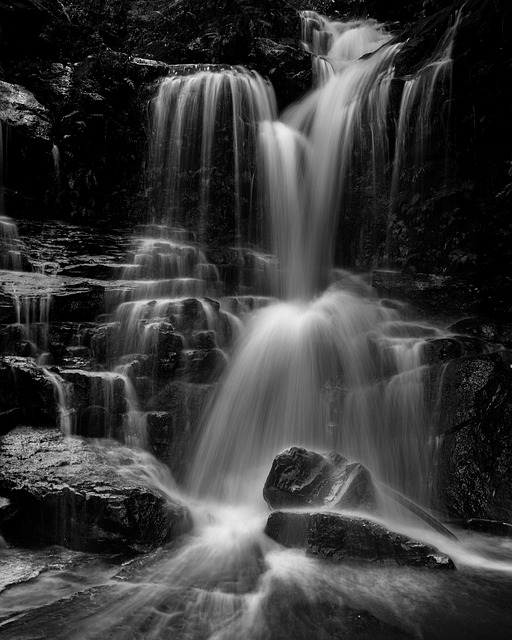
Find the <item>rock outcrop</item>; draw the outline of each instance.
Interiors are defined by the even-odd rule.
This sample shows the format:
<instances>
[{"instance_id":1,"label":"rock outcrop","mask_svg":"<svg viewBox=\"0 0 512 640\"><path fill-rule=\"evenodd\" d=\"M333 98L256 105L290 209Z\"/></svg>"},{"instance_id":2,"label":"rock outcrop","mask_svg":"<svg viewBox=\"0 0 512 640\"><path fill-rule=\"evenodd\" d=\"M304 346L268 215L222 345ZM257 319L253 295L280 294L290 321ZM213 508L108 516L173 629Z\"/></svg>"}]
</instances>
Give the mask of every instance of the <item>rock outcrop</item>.
<instances>
[{"instance_id":1,"label":"rock outcrop","mask_svg":"<svg viewBox=\"0 0 512 640\"><path fill-rule=\"evenodd\" d=\"M265 531L268 536L287 547L303 547L311 554L332 561L359 560L373 562L439 569L454 568L453 562L446 556L429 546L391 531L372 521L361 518L349 517L336 513L316 513L275 511L269 516Z\"/></svg>"},{"instance_id":2,"label":"rock outcrop","mask_svg":"<svg viewBox=\"0 0 512 640\"><path fill-rule=\"evenodd\" d=\"M437 483L442 504L450 515L458 517L492 519L508 522L512 521L512 373L510 367L510 352L499 351L494 353L456 359L449 362L439 370L429 372L432 380L428 383L437 414L439 447L438 452L439 459Z\"/></svg>"},{"instance_id":3,"label":"rock outcrop","mask_svg":"<svg viewBox=\"0 0 512 640\"><path fill-rule=\"evenodd\" d=\"M145 552L191 529L191 520L187 510L183 505L140 482L126 474L135 463L130 451L114 443L103 446L94 446L79 438L66 438L56 430L19 427L2 437L0 447L0 495L9 499L10 504L0 510L0 531L7 540L12 539L18 544L58 544L72 549L102 551Z\"/></svg>"}]
</instances>

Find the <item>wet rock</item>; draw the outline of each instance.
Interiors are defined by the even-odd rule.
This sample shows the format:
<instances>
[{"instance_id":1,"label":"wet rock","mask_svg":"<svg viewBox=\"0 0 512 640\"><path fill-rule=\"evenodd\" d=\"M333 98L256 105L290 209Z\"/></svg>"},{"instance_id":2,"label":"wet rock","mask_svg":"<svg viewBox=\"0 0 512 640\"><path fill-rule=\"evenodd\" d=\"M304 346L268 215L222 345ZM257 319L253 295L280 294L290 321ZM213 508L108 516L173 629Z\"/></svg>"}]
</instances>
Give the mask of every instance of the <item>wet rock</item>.
<instances>
[{"instance_id":1,"label":"wet rock","mask_svg":"<svg viewBox=\"0 0 512 640\"><path fill-rule=\"evenodd\" d=\"M468 334L484 341L494 343L501 344L507 348L512 347L512 320L496 320L473 317L466 318L455 323L448 330L458 333Z\"/></svg>"},{"instance_id":2,"label":"wet rock","mask_svg":"<svg viewBox=\"0 0 512 640\"><path fill-rule=\"evenodd\" d=\"M438 475L436 479L444 508L453 516L466 518L471 517L512 521L512 373L507 356L507 351L473 357L461 358L450 362L440 370L436 379L436 395L439 431L442 435L438 442Z\"/></svg>"},{"instance_id":3,"label":"wet rock","mask_svg":"<svg viewBox=\"0 0 512 640\"><path fill-rule=\"evenodd\" d=\"M193 335L189 340L189 346L195 349L203 350L207 350L214 349L216 346L215 332L211 330L207 331L199 331L193 334Z\"/></svg>"},{"instance_id":4,"label":"wet rock","mask_svg":"<svg viewBox=\"0 0 512 640\"><path fill-rule=\"evenodd\" d=\"M9 413L11 425L13 420L18 424L22 422L20 418L42 424L56 425L57 405L55 397L55 387L50 378L32 359L12 356L5 356L0 358L0 411Z\"/></svg>"},{"instance_id":5,"label":"wet rock","mask_svg":"<svg viewBox=\"0 0 512 640\"><path fill-rule=\"evenodd\" d=\"M441 317L456 314L460 315L469 311L477 305L478 299L478 290L467 280L451 276L443 276L432 274L418 273L414 275L396 271L383 271L377 270L372 273L372 286L376 289L379 296L386 298L396 298L406 301L418 309L428 314L432 317Z\"/></svg>"},{"instance_id":6,"label":"wet rock","mask_svg":"<svg viewBox=\"0 0 512 640\"><path fill-rule=\"evenodd\" d=\"M90 348L94 357L98 363L103 364L107 363L115 358L119 355L119 350L118 345L120 344L121 328L119 323L112 322L96 327L87 328L84 332L83 340L85 345Z\"/></svg>"},{"instance_id":7,"label":"wet rock","mask_svg":"<svg viewBox=\"0 0 512 640\"><path fill-rule=\"evenodd\" d=\"M17 306L21 305L21 314L25 313L23 306L25 300L30 302L29 309L30 317L21 319L31 322L41 322L41 313L49 313L49 319L53 321L70 321L81 322L94 321L97 315L104 310L105 286L97 281L91 281L75 278L69 278L33 273L0 271L0 287L1 301L8 305L9 299L12 309L8 322L16 322L17 315L16 310Z\"/></svg>"},{"instance_id":8,"label":"wet rock","mask_svg":"<svg viewBox=\"0 0 512 640\"><path fill-rule=\"evenodd\" d=\"M186 473L190 456L194 450L199 433L200 419L207 407L214 386L195 384L183 382L170 382L148 401L148 407L151 413L148 414L148 439L155 454L170 467L176 479L181 480Z\"/></svg>"},{"instance_id":9,"label":"wet rock","mask_svg":"<svg viewBox=\"0 0 512 640\"><path fill-rule=\"evenodd\" d=\"M464 356L468 356L479 355L485 353L489 350L487 344L481 339L477 337L467 336L454 336L446 338L435 338L427 341L423 346L423 362L429 365L444 361L455 359Z\"/></svg>"},{"instance_id":10,"label":"wet rock","mask_svg":"<svg viewBox=\"0 0 512 640\"><path fill-rule=\"evenodd\" d=\"M65 382L72 384L72 404L76 417L77 434L89 437L116 437L122 425L123 415L127 410L127 405L125 395L125 381L122 376L108 372L97 372L69 369L71 370L60 370L60 375Z\"/></svg>"},{"instance_id":11,"label":"wet rock","mask_svg":"<svg viewBox=\"0 0 512 640\"><path fill-rule=\"evenodd\" d=\"M20 427L2 437L0 452L0 493L11 501L8 513L2 512L0 526L3 535L10 541L17 544L56 544L79 550L137 552L148 551L190 529L191 522L186 508L131 478L123 477L123 471L130 468L130 459L126 450L112 443L102 447L96 447L78 438L66 438L58 431Z\"/></svg>"},{"instance_id":12,"label":"wet rock","mask_svg":"<svg viewBox=\"0 0 512 640\"><path fill-rule=\"evenodd\" d=\"M292 447L276 456L264 486L263 493L264 498L271 508L277 509L281 508L306 507L314 506L353 510L360 509L371 512L376 510L377 506L376 490L369 471L361 463L350 463L340 455L334 452L322 455L302 448Z\"/></svg>"},{"instance_id":13,"label":"wet rock","mask_svg":"<svg viewBox=\"0 0 512 640\"><path fill-rule=\"evenodd\" d=\"M469 530L491 535L502 537L512 537L512 523L504 522L498 520L494 520L474 518L470 518L464 524L465 528Z\"/></svg>"},{"instance_id":14,"label":"wet rock","mask_svg":"<svg viewBox=\"0 0 512 640\"><path fill-rule=\"evenodd\" d=\"M374 522L365 519L345 516L335 513L313 513L276 511L269 515L265 531L268 536L287 547L303 547L312 555L334 561L357 560L435 569L453 569L454 565L450 559L433 548L400 534L393 532Z\"/></svg>"},{"instance_id":15,"label":"wet rock","mask_svg":"<svg viewBox=\"0 0 512 640\"><path fill-rule=\"evenodd\" d=\"M268 77L276 89L276 95L278 103L281 107L295 101L310 89L312 81L311 59L310 54L300 48L292 41L285 43L277 42L268 38L256 38L250 56L250 61L258 67L260 73Z\"/></svg>"},{"instance_id":16,"label":"wet rock","mask_svg":"<svg viewBox=\"0 0 512 640\"><path fill-rule=\"evenodd\" d=\"M227 362L225 354L219 349L205 349L187 350L183 352L183 357L182 376L186 381L199 384L208 384L216 381L222 373L226 366Z\"/></svg>"},{"instance_id":17,"label":"wet rock","mask_svg":"<svg viewBox=\"0 0 512 640\"><path fill-rule=\"evenodd\" d=\"M453 432L470 423L481 423L492 416L500 407L504 408L510 401L512 374L507 358L508 351L499 352L471 357L464 357L450 361L443 367L431 370L427 384L429 394L435 397L430 401L436 403L438 416L438 431L443 432L449 431ZM435 391L432 395L432 386Z\"/></svg>"},{"instance_id":18,"label":"wet rock","mask_svg":"<svg viewBox=\"0 0 512 640\"><path fill-rule=\"evenodd\" d=\"M33 94L22 86L0 81L0 120L11 128L21 132L25 137L49 142L51 135L51 129L50 116L48 110L38 102Z\"/></svg>"}]
</instances>

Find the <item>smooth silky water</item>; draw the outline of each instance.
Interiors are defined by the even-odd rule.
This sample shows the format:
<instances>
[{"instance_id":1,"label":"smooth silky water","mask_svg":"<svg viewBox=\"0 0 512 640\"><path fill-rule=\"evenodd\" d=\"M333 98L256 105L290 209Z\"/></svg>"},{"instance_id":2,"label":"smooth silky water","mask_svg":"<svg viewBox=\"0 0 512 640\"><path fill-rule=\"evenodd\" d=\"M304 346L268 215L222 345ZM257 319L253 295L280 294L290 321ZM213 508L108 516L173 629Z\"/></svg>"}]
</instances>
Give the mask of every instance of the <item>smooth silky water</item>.
<instances>
[{"instance_id":1,"label":"smooth silky water","mask_svg":"<svg viewBox=\"0 0 512 640\"><path fill-rule=\"evenodd\" d=\"M184 296L220 290L218 274L207 262L194 238L177 229L184 186L175 180L194 154L206 168L213 154L216 103L225 93L231 101L235 148L246 135L258 152L262 203L270 219L267 252L276 258L269 262L277 301L262 300L258 310L247 314L237 344L213 402L205 410L198 445L184 486L178 487L167 468L142 449L131 450L132 463L120 471L188 504L195 524L191 535L119 568L119 559L55 550L51 568L0 594L0 624L4 638L119 639L220 639L427 638L507 638L512 628L512 541L457 531L457 541L443 537L392 501L381 499L381 519L387 526L434 545L453 559L458 570L442 572L356 562L332 563L307 556L304 551L283 548L263 534L268 511L262 499L263 484L274 455L289 445L300 445L320 451L335 450L366 465L377 480L428 510L435 498L433 417L427 413L422 378L422 346L426 337L445 334L438 328L405 322L399 312L377 301L365 278L333 270L333 251L353 149L366 149L370 130L372 171L389 151L384 129L394 57L400 45L387 45L390 36L374 21L336 25L310 12L304 15L304 46L322 62L317 65L317 83L321 86L276 121L268 84L241 69L164 80L156 101L152 171L162 191L153 202L155 226L136 243L133 265L155 276L118 291L112 301L113 315L126 327L136 327L151 301L151 317L142 336L127 329L115 350L125 354L150 348L153 327L171 304L178 308ZM236 242L243 242L240 203L242 159L234 164ZM423 99L418 92L435 90L431 81L405 88L402 109ZM207 236L208 183L201 179L199 235ZM62 429L72 433L69 418L71 398L62 392ZM20 568L32 551L0 551ZM194 127L191 118L199 122L199 138L189 151L182 143ZM240 133L240 105L249 105L251 127ZM399 149L405 148L406 114L400 114ZM123 375L121 359L104 380ZM193 289L206 273L210 282L203 291ZM144 445L140 424L138 437L126 444ZM174 134L161 141L171 123ZM364 61L356 58L379 49ZM163 222L159 210L170 214Z\"/></svg>"}]
</instances>

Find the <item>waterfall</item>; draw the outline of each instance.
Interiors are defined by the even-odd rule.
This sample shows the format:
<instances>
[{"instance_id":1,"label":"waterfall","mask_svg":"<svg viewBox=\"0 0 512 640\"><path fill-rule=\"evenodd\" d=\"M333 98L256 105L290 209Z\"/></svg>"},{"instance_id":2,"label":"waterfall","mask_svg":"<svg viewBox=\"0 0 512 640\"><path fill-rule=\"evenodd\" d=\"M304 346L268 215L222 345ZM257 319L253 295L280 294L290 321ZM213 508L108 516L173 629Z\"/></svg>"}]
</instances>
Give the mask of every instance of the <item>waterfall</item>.
<instances>
[{"instance_id":1,"label":"waterfall","mask_svg":"<svg viewBox=\"0 0 512 640\"><path fill-rule=\"evenodd\" d=\"M394 217L399 214L399 206L398 197L401 190L405 190L409 197L409 202L416 203L425 186L425 162L434 139L441 139L441 144L446 146L447 136L434 136L435 126L444 128L449 119L451 88L452 54L454 41L462 15L462 10L456 13L453 25L447 30L431 57L414 76L406 79L402 93L396 132L395 148L390 189L388 230ZM388 234L386 254L390 253L391 240ZM408 170L410 175L403 175Z\"/></svg>"},{"instance_id":2,"label":"waterfall","mask_svg":"<svg viewBox=\"0 0 512 640\"><path fill-rule=\"evenodd\" d=\"M432 487L430 417L426 410L423 387L422 348L432 329L402 322L398 313L382 306L362 280L337 279L333 271L335 248L351 230L350 190L354 180L363 175L374 194L382 188L389 194L391 181L386 171L393 145L389 123L390 92L394 76L394 62L403 45L391 42L381 25L372 22L332 23L308 11L303 17L303 38L309 51L328 63L330 71L317 71L319 87L283 114L280 120L262 121L259 130L259 172L262 202L271 230L271 250L275 258L275 293L284 300L252 314L213 406L205 416L202 435L189 477L189 488L197 495L238 504L258 502L261 487L274 455L287 446L296 445L323 451L334 447L347 457L365 463L377 479L423 505L430 506ZM418 76L429 80L411 103L409 85L405 85L400 120L414 118L412 103L419 100L425 122L430 115L432 93L441 75L428 71L446 63L454 31L450 31ZM420 120L413 142L421 146L429 135ZM370 229L378 224L372 219L366 223ZM386 221L386 208L377 213ZM398 125L398 137L405 126Z\"/></svg>"},{"instance_id":3,"label":"waterfall","mask_svg":"<svg viewBox=\"0 0 512 640\"><path fill-rule=\"evenodd\" d=\"M250 217L250 209L255 139L255 124L260 121L274 118L276 114L275 98L271 86L258 75L239 67L200 72L190 75L169 76L160 83L157 95L153 102L152 131L149 170L154 219L171 227L180 226L194 222L203 242L211 232L212 219L208 216L211 203L211 193L215 192L217 205L225 193L224 216L231 218L226 221L226 232L233 242L239 243L247 237L246 226Z\"/></svg>"},{"instance_id":4,"label":"waterfall","mask_svg":"<svg viewBox=\"0 0 512 640\"><path fill-rule=\"evenodd\" d=\"M304 47L312 56L313 77L315 85L323 85L334 75L341 72L350 62L375 51L391 39L390 34L385 31L382 25L373 20L357 20L346 22L333 21L313 11L302 11L301 16L301 39Z\"/></svg>"}]
</instances>

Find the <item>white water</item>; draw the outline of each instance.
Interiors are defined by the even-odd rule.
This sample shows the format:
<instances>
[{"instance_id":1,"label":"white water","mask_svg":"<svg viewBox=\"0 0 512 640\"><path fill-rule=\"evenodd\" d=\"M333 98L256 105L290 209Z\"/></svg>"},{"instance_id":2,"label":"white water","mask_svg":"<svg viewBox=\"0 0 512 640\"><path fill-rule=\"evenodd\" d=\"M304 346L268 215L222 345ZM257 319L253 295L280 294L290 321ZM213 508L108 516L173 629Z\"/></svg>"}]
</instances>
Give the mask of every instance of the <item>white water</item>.
<instances>
[{"instance_id":1,"label":"white water","mask_svg":"<svg viewBox=\"0 0 512 640\"><path fill-rule=\"evenodd\" d=\"M381 127L386 115L391 64L397 49L387 47L368 60L344 65L344 70L287 115L285 123L268 122L262 126L267 209L273 220L274 249L279 265L276 279L278 292L286 299L248 314L248 322L214 405L206 410L202 438L191 468L187 493L182 495L149 456L140 455L139 468L146 481L172 498L185 499L194 514L195 530L179 549L162 550L145 572L111 581L97 598L97 614L90 619L84 606L65 629L52 634L56 638L141 638L226 639L399 638L455 638L503 637L510 627L510 613L502 629L485 609L495 606L501 586L474 570L511 573L512 550L505 540L496 554L483 551L471 536L456 545L422 529L409 530L414 537L429 541L451 555L462 569L458 575L348 563L338 565L319 561L298 550L285 550L262 534L266 514L260 493L273 456L285 446L301 444L322 450L334 447L351 458L363 461L378 478L426 506L429 502L429 418L425 413L421 375L421 344L433 329L404 324L397 313L382 306L361 279L343 277L326 290L331 274L334 239L346 177L354 147L365 148L359 132L368 113L377 118L371 148L386 153ZM159 297L145 319L140 311L153 301L136 295L118 311L131 319L119 322L135 327L149 317L148 332L174 298ZM349 610L355 610L397 628L360 627ZM374 152L369 161L376 165Z\"/></svg>"},{"instance_id":2,"label":"white water","mask_svg":"<svg viewBox=\"0 0 512 640\"><path fill-rule=\"evenodd\" d=\"M226 189L225 181L231 177L234 240L238 244L242 238L242 199L250 200L252 165L254 160L255 126L259 121L276 118L276 106L272 87L256 73L252 73L243 68L234 67L215 72L199 72L192 75L168 77L162 81L153 104L153 138L151 142L150 175L155 219L172 227L185 225L195 208L200 239L204 241L208 233L211 190L214 173L221 166L226 166L226 172L215 189ZM214 154L221 154L223 164L219 164L219 156Z\"/></svg>"}]
</instances>

